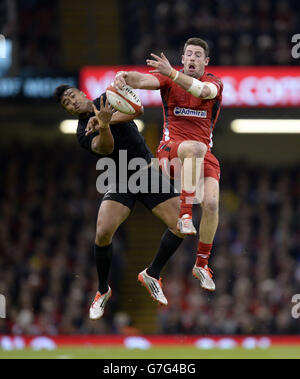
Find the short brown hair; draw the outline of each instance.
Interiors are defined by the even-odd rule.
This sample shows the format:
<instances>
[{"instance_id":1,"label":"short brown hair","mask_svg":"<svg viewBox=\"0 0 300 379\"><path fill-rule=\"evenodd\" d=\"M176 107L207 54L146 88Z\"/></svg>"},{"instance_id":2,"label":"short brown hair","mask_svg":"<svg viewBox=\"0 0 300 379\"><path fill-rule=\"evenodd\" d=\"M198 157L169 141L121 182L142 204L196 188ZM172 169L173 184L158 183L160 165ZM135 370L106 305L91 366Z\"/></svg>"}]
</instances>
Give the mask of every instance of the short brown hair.
<instances>
[{"instance_id":1,"label":"short brown hair","mask_svg":"<svg viewBox=\"0 0 300 379\"><path fill-rule=\"evenodd\" d=\"M193 38L189 38L186 42L184 46L184 54L188 45L194 45L199 46L203 48L205 52L205 56L208 57L209 55L209 47L207 43L207 42L200 38L194 37Z\"/></svg>"}]
</instances>

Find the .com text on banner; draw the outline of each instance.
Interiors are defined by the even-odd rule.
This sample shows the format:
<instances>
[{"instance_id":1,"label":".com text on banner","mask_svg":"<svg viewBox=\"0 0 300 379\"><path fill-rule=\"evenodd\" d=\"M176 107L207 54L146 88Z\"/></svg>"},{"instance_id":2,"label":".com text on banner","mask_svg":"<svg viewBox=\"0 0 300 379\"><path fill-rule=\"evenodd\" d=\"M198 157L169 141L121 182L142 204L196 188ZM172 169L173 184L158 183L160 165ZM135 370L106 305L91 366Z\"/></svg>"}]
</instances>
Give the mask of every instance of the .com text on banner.
<instances>
[{"instance_id":1,"label":".com text on banner","mask_svg":"<svg viewBox=\"0 0 300 379\"><path fill-rule=\"evenodd\" d=\"M224 84L223 99L223 107L296 107L300 106L300 67L287 67L283 66L279 67L229 67L209 66L207 71L221 78ZM90 99L94 99L103 93L106 89L113 81L115 76L118 71L137 71L143 73L149 73L149 68L146 66L96 66L94 67L83 67L80 73L80 89L86 93ZM141 90L137 90L142 102L145 107L156 107L161 105L160 91ZM176 67L179 71L182 67Z\"/></svg>"}]
</instances>

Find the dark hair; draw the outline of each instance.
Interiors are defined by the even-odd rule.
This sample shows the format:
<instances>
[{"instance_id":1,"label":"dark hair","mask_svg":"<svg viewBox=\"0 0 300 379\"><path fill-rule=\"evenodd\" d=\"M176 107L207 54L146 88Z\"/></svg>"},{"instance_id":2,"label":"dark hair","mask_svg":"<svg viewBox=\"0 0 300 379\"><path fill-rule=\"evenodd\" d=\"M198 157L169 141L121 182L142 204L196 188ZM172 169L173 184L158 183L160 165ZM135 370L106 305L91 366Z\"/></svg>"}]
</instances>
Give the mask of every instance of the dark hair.
<instances>
[{"instance_id":1,"label":"dark hair","mask_svg":"<svg viewBox=\"0 0 300 379\"><path fill-rule=\"evenodd\" d=\"M205 56L208 57L209 55L209 47L207 43L207 42L200 38L194 37L193 38L189 38L186 42L184 46L184 54L188 45L194 45L199 46L203 48L205 52Z\"/></svg>"},{"instance_id":2,"label":"dark hair","mask_svg":"<svg viewBox=\"0 0 300 379\"><path fill-rule=\"evenodd\" d=\"M55 89L55 90L53 95L55 100L59 103L61 103L61 99L65 91L71 88L74 88L68 85L61 85L59 86Z\"/></svg>"}]
</instances>

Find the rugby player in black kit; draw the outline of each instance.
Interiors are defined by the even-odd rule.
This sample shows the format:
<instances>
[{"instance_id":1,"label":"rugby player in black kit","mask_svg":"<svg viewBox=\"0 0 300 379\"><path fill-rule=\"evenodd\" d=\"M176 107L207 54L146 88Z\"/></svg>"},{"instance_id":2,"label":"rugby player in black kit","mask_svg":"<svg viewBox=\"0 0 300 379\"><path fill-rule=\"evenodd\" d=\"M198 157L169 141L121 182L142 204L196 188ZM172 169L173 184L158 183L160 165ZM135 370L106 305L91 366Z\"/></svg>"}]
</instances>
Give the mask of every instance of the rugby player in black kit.
<instances>
[{"instance_id":1,"label":"rugby player in black kit","mask_svg":"<svg viewBox=\"0 0 300 379\"><path fill-rule=\"evenodd\" d=\"M161 185L158 193L151 193L151 188L145 193L132 193L128 188L126 194L119 190L119 177L114 184L114 190L105 193L98 212L95 243L95 258L99 282L99 286L94 300L90 308L90 318L95 320L102 317L106 303L113 293L108 284L108 279L112 256L112 238L117 229L127 218L133 209L135 202L139 200L169 227L163 235L157 252L150 266L138 275L138 279L146 288L154 299L163 306L169 304L163 293L160 275L161 270L180 245L184 236L177 231L177 221L180 208L179 196L171 185L169 193L163 193ZM147 175L159 175L160 181L164 180L159 171L150 166L153 156L132 119L138 115L128 115L114 110L106 99L105 94L91 102L83 92L78 89L65 85L61 85L55 89L54 97L69 113L79 118L77 133L77 137L81 146L99 157L111 157L114 161L118 172L119 158L119 153L122 149L127 151L128 162L134 158L144 158L146 167L140 169L147 170ZM137 170L127 172L128 179Z\"/></svg>"}]
</instances>

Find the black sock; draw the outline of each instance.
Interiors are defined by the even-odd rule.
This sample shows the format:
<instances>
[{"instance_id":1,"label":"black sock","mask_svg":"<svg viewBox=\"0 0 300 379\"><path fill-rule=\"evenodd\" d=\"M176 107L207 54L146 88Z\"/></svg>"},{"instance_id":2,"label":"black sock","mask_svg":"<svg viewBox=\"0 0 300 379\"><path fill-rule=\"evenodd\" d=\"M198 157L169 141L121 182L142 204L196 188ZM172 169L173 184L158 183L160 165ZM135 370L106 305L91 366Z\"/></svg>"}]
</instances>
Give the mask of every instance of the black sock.
<instances>
[{"instance_id":1,"label":"black sock","mask_svg":"<svg viewBox=\"0 0 300 379\"><path fill-rule=\"evenodd\" d=\"M107 292L108 290L108 279L112 258L112 244L111 244L107 246L99 247L99 246L95 244L95 259L99 282L99 286L98 288L100 293L103 294Z\"/></svg>"},{"instance_id":2,"label":"black sock","mask_svg":"<svg viewBox=\"0 0 300 379\"><path fill-rule=\"evenodd\" d=\"M147 270L147 274L154 278L159 279L160 273L164 266L170 258L175 252L183 240L182 238L178 237L174 234L168 229L167 229L162 237L159 249L153 261L150 265Z\"/></svg>"}]
</instances>

